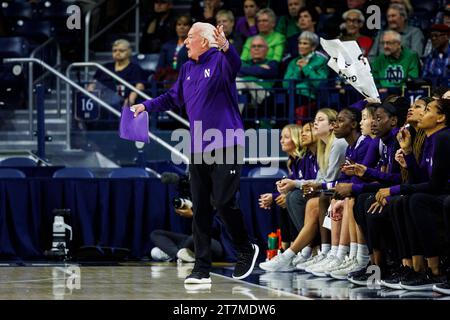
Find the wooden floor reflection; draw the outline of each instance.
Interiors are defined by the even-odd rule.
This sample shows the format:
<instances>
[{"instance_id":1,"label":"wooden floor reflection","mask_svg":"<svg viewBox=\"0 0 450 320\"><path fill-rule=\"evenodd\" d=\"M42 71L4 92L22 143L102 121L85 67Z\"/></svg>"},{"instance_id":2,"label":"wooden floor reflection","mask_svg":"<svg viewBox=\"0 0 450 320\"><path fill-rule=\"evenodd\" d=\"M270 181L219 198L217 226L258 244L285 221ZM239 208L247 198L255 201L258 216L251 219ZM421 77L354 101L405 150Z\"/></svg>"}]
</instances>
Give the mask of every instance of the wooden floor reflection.
<instances>
[{"instance_id":1,"label":"wooden floor reflection","mask_svg":"<svg viewBox=\"0 0 450 320\"><path fill-rule=\"evenodd\" d=\"M111 300L155 300L162 299L166 300L213 299L253 300L268 299L303 299L301 296L242 281L235 280L226 276L218 274L212 274L212 286L185 286L182 281L190 272L193 266L188 264L162 263L138 263L134 264L107 266L81 266L74 264L48 265L30 264L26 266L4 266L0 268L0 300L7 300L63 299L78 300L106 299Z\"/></svg>"},{"instance_id":2,"label":"wooden floor reflection","mask_svg":"<svg viewBox=\"0 0 450 320\"><path fill-rule=\"evenodd\" d=\"M214 264L211 276L213 285L184 285L184 278L192 271L193 264L135 262L137 263L93 264L38 264L34 263L16 264L8 264L0 263L0 300L145 300L311 300L405 300L450 300L450 296L444 296L432 291L418 291L394 290L381 287L377 289L356 286L347 281L334 280L330 278L318 278L306 273L297 272L279 273L266 273L257 267L245 281L233 280L231 276L234 266L230 264Z\"/></svg>"}]
</instances>

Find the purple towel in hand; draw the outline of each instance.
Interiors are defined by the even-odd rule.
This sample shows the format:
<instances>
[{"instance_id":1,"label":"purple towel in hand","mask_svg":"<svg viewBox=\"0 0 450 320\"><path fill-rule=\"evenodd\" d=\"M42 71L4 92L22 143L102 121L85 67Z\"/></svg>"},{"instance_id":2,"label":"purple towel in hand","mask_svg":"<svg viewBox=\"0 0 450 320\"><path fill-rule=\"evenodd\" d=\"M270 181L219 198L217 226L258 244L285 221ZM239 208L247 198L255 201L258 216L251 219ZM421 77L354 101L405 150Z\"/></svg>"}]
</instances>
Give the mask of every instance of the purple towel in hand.
<instances>
[{"instance_id":1,"label":"purple towel in hand","mask_svg":"<svg viewBox=\"0 0 450 320\"><path fill-rule=\"evenodd\" d=\"M134 113L129 107L125 106L122 110L120 122L119 135L122 139L125 139L135 141L139 141L149 143L149 139L148 130L149 132L148 112L145 111L141 113L134 119Z\"/></svg>"}]
</instances>

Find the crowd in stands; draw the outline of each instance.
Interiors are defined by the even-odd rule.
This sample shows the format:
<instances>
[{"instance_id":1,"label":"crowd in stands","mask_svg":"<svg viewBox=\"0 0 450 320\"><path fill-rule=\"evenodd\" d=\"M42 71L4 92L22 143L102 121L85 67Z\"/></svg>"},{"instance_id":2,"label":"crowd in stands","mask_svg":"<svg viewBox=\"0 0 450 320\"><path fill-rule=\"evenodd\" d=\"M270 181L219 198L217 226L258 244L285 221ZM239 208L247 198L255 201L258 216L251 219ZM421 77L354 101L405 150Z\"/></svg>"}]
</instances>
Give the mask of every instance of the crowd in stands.
<instances>
[{"instance_id":1,"label":"crowd in stands","mask_svg":"<svg viewBox=\"0 0 450 320\"><path fill-rule=\"evenodd\" d=\"M355 40L369 60L376 83L383 97L389 94L400 94L409 80L420 79L434 85L436 80L442 83L447 74L450 27L450 6L435 2L429 7L407 0L395 0L383 2L361 0L335 1L334 5L326 1L286 0L283 7L272 1L224 1L214 0L192 2L190 15L186 12L175 14L176 0L156 0L153 12L148 18L142 31L141 53L159 53L159 62L155 73L150 77L148 87L152 81L165 81L169 83L175 79L182 64L187 58L183 43L190 25L197 21L223 25L226 36L241 55L242 67L237 84L240 94L248 93L251 99L239 105L242 113L247 108L256 107L272 94L271 88L284 88L287 93L291 81L295 82L297 101L294 112L300 123L311 118L316 110L317 96L320 88L329 86L337 76L327 65L328 57L321 47L319 38L330 39L338 38L343 41ZM367 8L373 4L379 5L381 16L381 30L372 29L368 20L373 18Z\"/></svg>"},{"instance_id":2,"label":"crowd in stands","mask_svg":"<svg viewBox=\"0 0 450 320\"><path fill-rule=\"evenodd\" d=\"M289 81L295 81L295 94L301 98L295 107L297 117L307 120L313 118L319 88L334 86L333 80L339 77L327 65L328 57L321 47L319 38L347 41L356 40L363 53L370 60L372 71L383 97L393 93L400 94L403 86L411 79L425 81L445 83L448 70L450 26L450 4L440 1L392 0L388 1L360 0L315 1L307 0L284 0L280 1L256 0L214 0L192 1L190 9L178 0L156 0L151 2L143 0L141 13L140 48L138 53L159 55L156 70L152 70L150 77L143 72L134 72L141 66L134 66L132 57L119 67L115 61L115 67L110 69L118 74L140 74L132 83L139 83L140 87L148 90L153 83L167 82L158 88L167 89L176 78L182 64L188 59L184 41L191 25L198 21L223 25L226 36L241 56L242 63L241 78L252 83L239 85L240 93L249 92L252 98L248 103L241 103L241 112L248 106L256 106L271 94L270 88L289 88ZM111 14L124 9L126 4L132 5L132 1L109 1L105 11L107 18L103 19L102 14L97 20L111 20ZM373 27L375 14L367 8L376 4L380 10L380 31ZM0 32L7 36L14 18L6 17L0 25ZM122 86L117 84L116 92L123 97ZM92 2L83 2L83 10L88 9ZM127 104L131 99L118 99ZM128 63L133 71L126 71ZM105 87L112 87L106 82ZM145 80L140 78L143 73ZM96 76L97 81L103 81Z\"/></svg>"}]
</instances>

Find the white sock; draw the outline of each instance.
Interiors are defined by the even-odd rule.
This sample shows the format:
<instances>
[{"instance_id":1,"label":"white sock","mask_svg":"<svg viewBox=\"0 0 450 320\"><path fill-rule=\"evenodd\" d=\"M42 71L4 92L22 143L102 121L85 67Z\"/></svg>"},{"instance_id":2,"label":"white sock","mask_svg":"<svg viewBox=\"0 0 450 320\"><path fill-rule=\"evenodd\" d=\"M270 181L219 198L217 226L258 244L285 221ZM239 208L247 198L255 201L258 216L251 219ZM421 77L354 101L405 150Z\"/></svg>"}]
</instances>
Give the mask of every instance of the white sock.
<instances>
[{"instance_id":1,"label":"white sock","mask_svg":"<svg viewBox=\"0 0 450 320\"><path fill-rule=\"evenodd\" d=\"M350 247L349 246L339 245L338 250L336 256L339 260L339 261L343 261L345 257L348 253L350 249Z\"/></svg>"},{"instance_id":2,"label":"white sock","mask_svg":"<svg viewBox=\"0 0 450 320\"><path fill-rule=\"evenodd\" d=\"M350 245L350 250L349 257L352 258L356 258L358 246L358 244L354 242L351 242Z\"/></svg>"},{"instance_id":3,"label":"white sock","mask_svg":"<svg viewBox=\"0 0 450 320\"><path fill-rule=\"evenodd\" d=\"M304 258L308 258L310 257L312 252L312 248L308 246L306 246L306 247L302 249L301 254Z\"/></svg>"},{"instance_id":4,"label":"white sock","mask_svg":"<svg viewBox=\"0 0 450 320\"><path fill-rule=\"evenodd\" d=\"M334 245L332 245L331 248L330 252L327 254L330 255L336 256L338 250L338 246Z\"/></svg>"},{"instance_id":5,"label":"white sock","mask_svg":"<svg viewBox=\"0 0 450 320\"><path fill-rule=\"evenodd\" d=\"M370 260L368 247L364 244L358 244L357 255L356 257L357 259L358 264L362 266L366 266Z\"/></svg>"},{"instance_id":6,"label":"white sock","mask_svg":"<svg viewBox=\"0 0 450 320\"><path fill-rule=\"evenodd\" d=\"M321 252L322 254L326 254L330 251L331 247L331 244L326 243L322 243L324 244L321 244Z\"/></svg>"},{"instance_id":7,"label":"white sock","mask_svg":"<svg viewBox=\"0 0 450 320\"><path fill-rule=\"evenodd\" d=\"M296 254L292 249L288 248L288 249L284 251L283 255L285 258L292 259L296 256Z\"/></svg>"}]
</instances>

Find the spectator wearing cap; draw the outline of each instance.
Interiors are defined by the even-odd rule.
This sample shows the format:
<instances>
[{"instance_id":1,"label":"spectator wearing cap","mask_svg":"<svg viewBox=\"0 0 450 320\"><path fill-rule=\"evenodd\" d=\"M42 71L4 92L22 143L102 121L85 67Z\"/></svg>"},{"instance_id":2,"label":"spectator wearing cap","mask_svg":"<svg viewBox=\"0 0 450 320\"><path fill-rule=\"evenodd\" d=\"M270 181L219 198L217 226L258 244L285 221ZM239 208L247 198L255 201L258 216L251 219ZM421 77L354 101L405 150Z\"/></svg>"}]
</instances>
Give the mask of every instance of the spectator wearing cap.
<instances>
[{"instance_id":1,"label":"spectator wearing cap","mask_svg":"<svg viewBox=\"0 0 450 320\"><path fill-rule=\"evenodd\" d=\"M276 61L280 62L283 56L284 49L286 38L283 34L279 33L274 30L276 23L276 16L273 10L265 8L258 11L257 16L257 24L259 32L259 35L263 37L266 41L269 47L267 55L267 59ZM245 61L250 59L250 52L252 37L246 40L241 56L241 60Z\"/></svg>"},{"instance_id":2,"label":"spectator wearing cap","mask_svg":"<svg viewBox=\"0 0 450 320\"><path fill-rule=\"evenodd\" d=\"M390 30L398 32L401 36L402 40L402 46L410 49L416 52L421 58L423 54L424 42L424 36L421 30L416 27L408 25L408 15L404 6L399 4L391 4L387 11L387 19L388 25L386 30ZM383 33L379 32L374 41L374 44L370 50L369 57L373 58L384 52L384 46L382 42L382 37Z\"/></svg>"},{"instance_id":3,"label":"spectator wearing cap","mask_svg":"<svg viewBox=\"0 0 450 320\"><path fill-rule=\"evenodd\" d=\"M444 9L443 11L439 12L436 18L436 23L441 23L446 25L450 27L450 4L448 4ZM426 57L430 54L433 49L432 42L430 38L429 38L425 46L424 53L424 57Z\"/></svg>"},{"instance_id":4,"label":"spectator wearing cap","mask_svg":"<svg viewBox=\"0 0 450 320\"><path fill-rule=\"evenodd\" d=\"M430 77L447 77L449 73L448 69L450 57L450 48L449 44L450 34L450 27L445 24L434 24L430 29L430 37L432 44L433 49L431 53L426 57L423 70L423 78Z\"/></svg>"},{"instance_id":5,"label":"spectator wearing cap","mask_svg":"<svg viewBox=\"0 0 450 320\"><path fill-rule=\"evenodd\" d=\"M395 31L390 30L384 32L382 38L384 53L380 54L372 63L372 72L377 84L377 87L388 88L399 88L404 84L406 79L411 78L417 78L419 75L419 61L417 53L403 46L401 42L401 35ZM386 92L386 89L382 90L380 88L380 92Z\"/></svg>"},{"instance_id":6,"label":"spectator wearing cap","mask_svg":"<svg viewBox=\"0 0 450 320\"><path fill-rule=\"evenodd\" d=\"M356 41L360 47L364 55L367 56L374 41L369 37L360 34L360 31L364 24L365 20L364 16L360 10L352 9L345 12L342 17L345 22L343 33L338 37L342 41Z\"/></svg>"}]
</instances>

